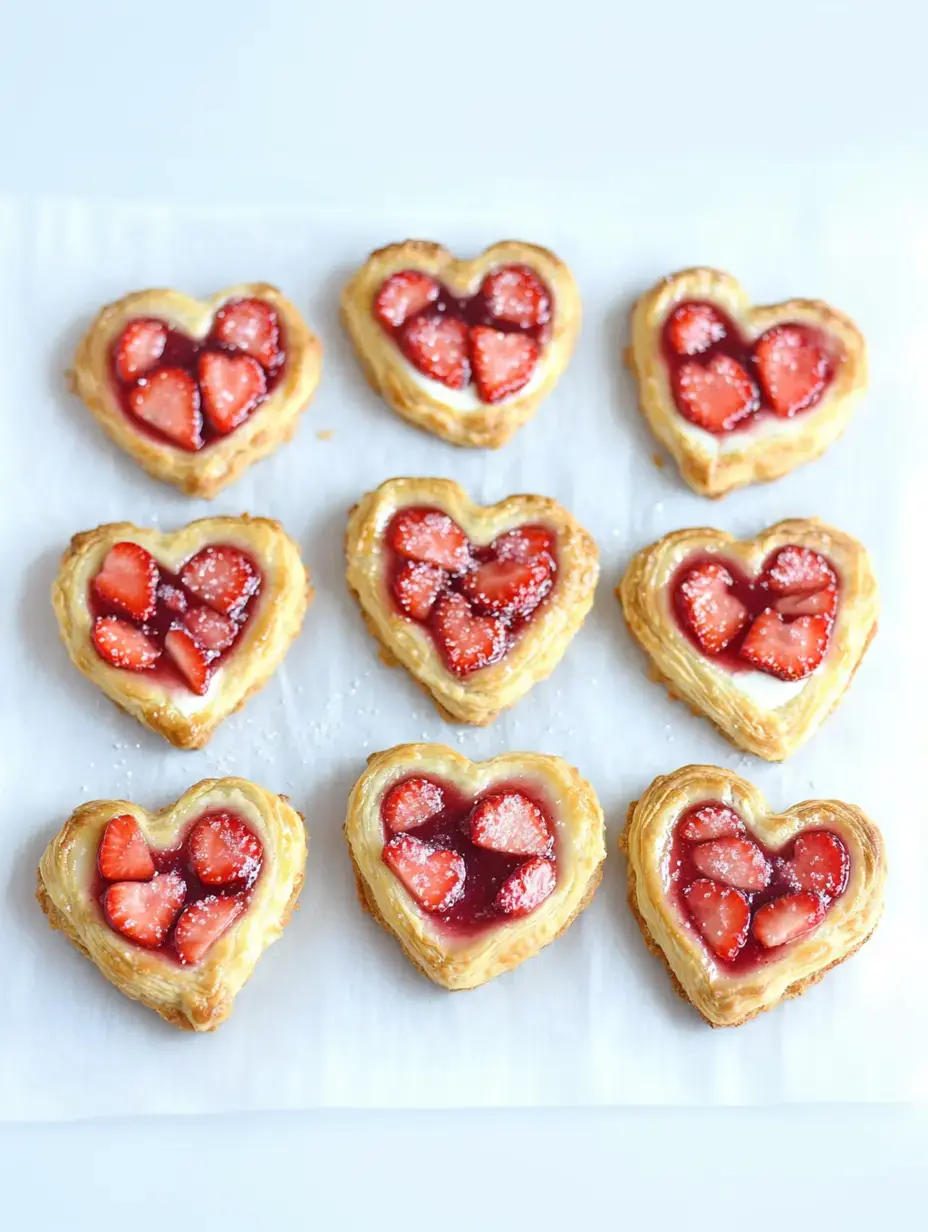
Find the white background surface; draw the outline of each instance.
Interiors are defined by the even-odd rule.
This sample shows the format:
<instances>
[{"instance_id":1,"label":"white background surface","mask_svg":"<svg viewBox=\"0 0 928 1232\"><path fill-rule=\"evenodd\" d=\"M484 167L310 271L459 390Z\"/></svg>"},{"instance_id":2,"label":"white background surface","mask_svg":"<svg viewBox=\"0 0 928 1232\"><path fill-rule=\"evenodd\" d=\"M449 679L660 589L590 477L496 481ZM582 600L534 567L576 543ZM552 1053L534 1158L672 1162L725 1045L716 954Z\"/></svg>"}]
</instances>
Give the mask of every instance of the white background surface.
<instances>
[{"instance_id":1,"label":"white background surface","mask_svg":"<svg viewBox=\"0 0 928 1232\"><path fill-rule=\"evenodd\" d=\"M857 531L873 517L902 534L903 514L923 510L924 484L912 482L906 507L890 473L874 484L869 460L907 407L925 404L917 341L928 326L919 296L927 274L923 15L917 5L779 4L776 13L717 3L709 22L694 6L671 4L624 19L612 6L471 4L463 16L425 4L344 5L317 18L311 5L226 5L160 5L157 23L117 5L33 5L9 22L0 74L7 155L1 181L7 191L227 207L234 202L303 210L334 206L354 227L383 225L369 245L446 220L441 238L462 248L512 230L553 241L568 258L595 248L591 217L634 246L635 262L602 273L617 299L611 334L589 316L581 348L605 367L626 301L662 271L698 259L733 266L760 298L793 291L823 294L859 315L867 335L891 348L890 371L877 371L867 410L826 462L844 477L814 509ZM526 1179L526 1208L546 1212L538 1226L554 1226L568 1186L550 1184L552 1156L581 1195L570 1210L650 1207L669 1163L679 1181L661 1209L669 1216L685 1202L691 1223L705 1211L692 1197L711 1162L730 1170L732 1142L758 1144L731 1185L735 1195L750 1193L753 1166L792 1156L803 1211L839 1212L834 1189L851 1194L859 1227L875 1205L904 1201L924 1123L900 1111L851 1109L839 1113L592 1114L296 1117L3 1131L4 1161L15 1197L52 1171L71 1211L99 1212L98 1197L84 1202L91 1159L126 1197L138 1159L202 1210L202 1193L182 1163L193 1156L202 1169L248 1168L254 1183L234 1204L243 1221L267 1191L288 1214L286 1177L312 1177L296 1208L344 1227L397 1207L385 1156L415 1159L416 1202L440 1193L449 1156L477 1161L476 1173ZM841 740L849 754L839 790L869 807L891 832L870 786L899 777L898 749L885 730L905 701L891 690L891 653L906 631L887 620L870 665L870 696L855 691L817 740ZM735 496L714 521L748 531L762 513L794 513L784 479L756 504ZM650 753L656 770L691 758L716 737L674 711L675 744ZM634 546L674 525L674 502L690 500L666 472L656 479L666 524L642 509ZM44 822L39 797L24 801L7 792L11 834L30 834L30 867ZM323 422L317 405L292 448L306 450L307 467L326 456L311 434ZM917 1008L906 985L885 1006L889 1029ZM4 690L3 723L42 733L26 699L14 715ZM718 219L708 250L692 253L686 227ZM48 1057L46 1074L80 1065L81 1041L71 1036L65 1057ZM504 1182L486 1197L497 1215L513 1208L513 1185ZM629 466L616 433L615 488L623 501ZM895 558L877 561L885 591L906 555L902 538ZM619 631L603 589L598 606L612 623L596 632L605 648ZM75 455L106 451L87 431L75 429ZM554 440L554 416L541 411L535 449ZM60 289L59 316L73 330L73 285ZM99 271L88 270L81 313L95 306ZM62 699L77 715L79 685L62 673ZM860 1056L857 1068L881 1067L893 1043ZM817 233L822 239L817 267L795 251ZM46 359L47 382L74 337L69 333ZM627 388L608 399L620 420L632 409ZM3 1056L1 1074L36 1062L31 1056ZM780 777L749 772L780 801ZM569 501L584 477L569 476L555 494ZM850 707L869 705L872 726L851 722ZM605 558L605 584L624 554L619 545ZM54 494L44 492L41 513L54 526ZM348 363L345 349L332 337L328 359ZM366 423L382 422L361 386ZM906 884L906 860L894 867L895 894ZM641 452L647 440L627 424L620 428ZM817 775L816 742L799 755ZM34 291L43 305L56 300L55 286ZM3 427L11 424L7 365ZM647 782L651 761L627 770ZM907 435L895 452L918 456ZM319 567L335 577L331 553ZM330 342L332 319L317 324ZM629 668L630 690L645 688ZM357 1169L371 1181L358 1193Z\"/></svg>"}]
</instances>

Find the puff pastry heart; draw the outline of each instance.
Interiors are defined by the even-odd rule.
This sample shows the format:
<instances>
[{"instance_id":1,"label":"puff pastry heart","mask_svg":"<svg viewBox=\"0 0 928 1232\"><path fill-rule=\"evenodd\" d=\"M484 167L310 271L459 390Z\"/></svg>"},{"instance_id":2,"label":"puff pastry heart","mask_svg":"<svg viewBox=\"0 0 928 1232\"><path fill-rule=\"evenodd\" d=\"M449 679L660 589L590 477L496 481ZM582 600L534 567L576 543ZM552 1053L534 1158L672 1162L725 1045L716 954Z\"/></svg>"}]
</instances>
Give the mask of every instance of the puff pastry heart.
<instances>
[{"instance_id":1,"label":"puff pastry heart","mask_svg":"<svg viewBox=\"0 0 928 1232\"><path fill-rule=\"evenodd\" d=\"M209 499L294 433L299 416L314 393L321 371L322 348L319 339L308 329L295 305L269 284L251 283L230 287L203 301L173 290L154 289L133 293L102 309L78 346L73 367L73 386L107 434L152 476L173 484L186 493Z\"/></svg>"},{"instance_id":2,"label":"puff pastry heart","mask_svg":"<svg viewBox=\"0 0 928 1232\"><path fill-rule=\"evenodd\" d=\"M845 692L876 630L878 611L877 586L866 549L853 538L815 519L792 519L778 523L751 540L740 541L723 532L708 528L675 531L634 556L617 591L630 631L651 659L655 676L666 684L669 692L712 720L736 746L773 762L787 758L815 732Z\"/></svg>"},{"instance_id":3,"label":"puff pastry heart","mask_svg":"<svg viewBox=\"0 0 928 1232\"><path fill-rule=\"evenodd\" d=\"M252 973L263 951L283 933L302 885L306 858L306 838L302 818L286 800L242 778L203 780L157 814L124 800L91 801L80 806L50 843L40 861L36 896L52 927L61 930L121 992L151 1008L172 1024L188 1030L211 1031L229 1016L235 997Z\"/></svg>"},{"instance_id":4,"label":"puff pastry heart","mask_svg":"<svg viewBox=\"0 0 928 1232\"><path fill-rule=\"evenodd\" d=\"M400 478L387 481L362 499L349 516L346 540L347 580L388 663L400 662L430 694L445 717L478 725L487 724L552 672L591 608L598 572L598 554L594 541L566 510L550 499L533 495L512 496L492 506L474 505L460 486L449 480Z\"/></svg>"},{"instance_id":5,"label":"puff pastry heart","mask_svg":"<svg viewBox=\"0 0 928 1232\"><path fill-rule=\"evenodd\" d=\"M62 637L73 663L116 704L179 748L204 747L218 725L261 687L274 672L299 632L312 591L298 548L277 521L243 516L199 519L174 532L163 533L126 522L109 524L73 536L52 589L52 600Z\"/></svg>"},{"instance_id":6,"label":"puff pastry heart","mask_svg":"<svg viewBox=\"0 0 928 1232\"><path fill-rule=\"evenodd\" d=\"M800 464L818 457L845 430L855 405L868 383L864 340L851 320L821 301L796 299L770 306L752 306L743 288L732 276L713 269L696 268L668 276L638 300L632 312L630 360L638 381L640 408L653 433L674 457L685 481L698 493L716 498L746 484L776 479Z\"/></svg>"},{"instance_id":7,"label":"puff pastry heart","mask_svg":"<svg viewBox=\"0 0 928 1232\"><path fill-rule=\"evenodd\" d=\"M799 993L857 950L870 937L882 913L885 872L883 837L858 807L833 800L810 800L774 816L757 788L730 772L713 766L690 765L655 780L640 799L631 805L619 847L627 854L629 903L649 948L665 962L677 992L690 1001L711 1026L735 1026Z\"/></svg>"},{"instance_id":8,"label":"puff pastry heart","mask_svg":"<svg viewBox=\"0 0 928 1232\"><path fill-rule=\"evenodd\" d=\"M409 744L375 754L350 794L345 830L362 905L397 938L410 961L435 982L448 989L474 988L519 965L558 937L590 901L600 878L605 853L603 813L591 785L557 756L513 752L477 764L442 744Z\"/></svg>"},{"instance_id":9,"label":"puff pastry heart","mask_svg":"<svg viewBox=\"0 0 928 1232\"><path fill-rule=\"evenodd\" d=\"M568 363L581 320L580 298L571 272L549 250L516 241L498 242L470 261L457 260L442 245L409 239L374 252L346 286L341 299L342 319L373 389L402 417L456 445L499 448L533 415L540 402L551 392Z\"/></svg>"}]
</instances>

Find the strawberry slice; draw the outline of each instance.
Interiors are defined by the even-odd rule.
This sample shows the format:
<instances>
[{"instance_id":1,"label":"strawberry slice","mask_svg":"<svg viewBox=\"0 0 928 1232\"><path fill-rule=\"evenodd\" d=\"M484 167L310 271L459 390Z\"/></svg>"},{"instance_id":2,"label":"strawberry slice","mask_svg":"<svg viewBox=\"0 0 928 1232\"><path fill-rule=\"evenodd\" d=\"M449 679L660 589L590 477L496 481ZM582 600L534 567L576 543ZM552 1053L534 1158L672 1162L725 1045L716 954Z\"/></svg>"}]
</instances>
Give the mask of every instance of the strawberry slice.
<instances>
[{"instance_id":1,"label":"strawberry slice","mask_svg":"<svg viewBox=\"0 0 928 1232\"><path fill-rule=\"evenodd\" d=\"M718 804L705 804L691 815L682 828L682 837L691 842L704 842L714 839L739 836L744 833L744 822L731 808Z\"/></svg>"},{"instance_id":2,"label":"strawberry slice","mask_svg":"<svg viewBox=\"0 0 928 1232\"><path fill-rule=\"evenodd\" d=\"M197 451L203 444L199 389L193 378L183 369L168 368L159 370L149 377L144 377L129 391L128 400L130 409L135 416L179 446L190 451Z\"/></svg>"},{"instance_id":3,"label":"strawberry slice","mask_svg":"<svg viewBox=\"0 0 928 1232\"><path fill-rule=\"evenodd\" d=\"M701 936L718 957L729 962L735 959L747 940L750 923L750 907L747 899L739 890L717 884L714 880L697 879L683 891L686 905Z\"/></svg>"},{"instance_id":4,"label":"strawberry slice","mask_svg":"<svg viewBox=\"0 0 928 1232\"><path fill-rule=\"evenodd\" d=\"M120 881L109 886L102 897L103 909L111 926L128 938L145 947L155 948L161 945L183 904L186 893L186 884L179 872L174 871L162 874L156 873L150 881Z\"/></svg>"},{"instance_id":5,"label":"strawberry slice","mask_svg":"<svg viewBox=\"0 0 928 1232\"><path fill-rule=\"evenodd\" d=\"M486 666L502 656L506 647L506 628L498 618L474 614L463 595L453 592L441 597L435 607L432 620L434 635L442 650L450 670L459 677Z\"/></svg>"},{"instance_id":6,"label":"strawberry slice","mask_svg":"<svg viewBox=\"0 0 928 1232\"><path fill-rule=\"evenodd\" d=\"M712 305L702 302L687 302L677 306L669 318L667 329L667 337L673 351L680 356L693 356L704 352L725 338L727 332L723 321Z\"/></svg>"},{"instance_id":7,"label":"strawberry slice","mask_svg":"<svg viewBox=\"0 0 928 1232\"><path fill-rule=\"evenodd\" d=\"M135 818L127 813L111 819L104 830L98 853L98 863L101 876L108 881L147 881L155 875L155 866L145 839Z\"/></svg>"},{"instance_id":8,"label":"strawberry slice","mask_svg":"<svg viewBox=\"0 0 928 1232\"><path fill-rule=\"evenodd\" d=\"M716 354L706 365L693 361L685 362L674 375L675 392L681 412L686 419L709 432L718 434L729 431L756 411L759 405L758 392L753 382L743 367L733 358L724 354Z\"/></svg>"},{"instance_id":9,"label":"strawberry slice","mask_svg":"<svg viewBox=\"0 0 928 1232\"><path fill-rule=\"evenodd\" d=\"M240 896L220 896L210 895L186 907L177 920L173 938L175 950L182 964L191 965L198 963L212 946L244 911L246 904L245 899Z\"/></svg>"},{"instance_id":10,"label":"strawberry slice","mask_svg":"<svg viewBox=\"0 0 928 1232\"><path fill-rule=\"evenodd\" d=\"M470 835L474 844L485 849L516 855L541 855L550 853L551 837L543 815L538 807L525 795L517 791L508 791L491 795L480 802L470 816Z\"/></svg>"},{"instance_id":11,"label":"strawberry slice","mask_svg":"<svg viewBox=\"0 0 928 1232\"><path fill-rule=\"evenodd\" d=\"M529 525L515 528L498 536L491 546L494 555L500 560L515 560L528 563L544 556L548 558L553 566L555 558L555 534L542 526Z\"/></svg>"},{"instance_id":12,"label":"strawberry slice","mask_svg":"<svg viewBox=\"0 0 928 1232\"><path fill-rule=\"evenodd\" d=\"M167 327L160 320L143 318L130 322L117 343L115 354L115 364L117 375L123 382L130 383L151 370L162 357L167 342L168 334Z\"/></svg>"},{"instance_id":13,"label":"strawberry slice","mask_svg":"<svg viewBox=\"0 0 928 1232\"><path fill-rule=\"evenodd\" d=\"M542 557L530 564L513 560L489 560L466 575L461 585L464 594L478 609L491 614L515 614L526 615L535 609L551 588L551 564Z\"/></svg>"},{"instance_id":14,"label":"strawberry slice","mask_svg":"<svg viewBox=\"0 0 928 1232\"><path fill-rule=\"evenodd\" d=\"M409 561L403 562L394 579L393 590L401 609L414 619L424 621L429 615L439 594L445 585L448 575L442 568L419 561Z\"/></svg>"},{"instance_id":15,"label":"strawberry slice","mask_svg":"<svg viewBox=\"0 0 928 1232\"><path fill-rule=\"evenodd\" d=\"M756 618L741 647L741 656L758 669L783 680L800 680L811 674L821 663L826 652L831 621L827 615L802 615L787 625L778 612L767 610Z\"/></svg>"},{"instance_id":16,"label":"strawberry slice","mask_svg":"<svg viewBox=\"0 0 928 1232\"><path fill-rule=\"evenodd\" d=\"M164 643L165 650L193 693L203 696L208 692L211 674L209 665L212 656L194 641L191 635L185 629L171 629L166 635Z\"/></svg>"},{"instance_id":17,"label":"strawberry slice","mask_svg":"<svg viewBox=\"0 0 928 1232\"><path fill-rule=\"evenodd\" d=\"M392 839L384 846L382 856L384 861L412 895L423 909L429 912L441 912L450 909L463 893L466 871L464 860L458 853L447 849L435 849L411 835L402 834Z\"/></svg>"},{"instance_id":18,"label":"strawberry slice","mask_svg":"<svg viewBox=\"0 0 928 1232\"><path fill-rule=\"evenodd\" d=\"M96 593L104 602L117 608L139 622L143 622L151 618L156 610L158 585L160 578L158 567L150 553L139 544L127 541L115 543L105 558L103 564L93 583Z\"/></svg>"},{"instance_id":19,"label":"strawberry slice","mask_svg":"<svg viewBox=\"0 0 928 1232\"><path fill-rule=\"evenodd\" d=\"M836 835L827 831L807 831L796 838L791 859L784 863L784 871L790 883L795 889L807 891L833 898L842 893L847 884L850 866L849 853L843 841Z\"/></svg>"},{"instance_id":20,"label":"strawberry slice","mask_svg":"<svg viewBox=\"0 0 928 1232\"><path fill-rule=\"evenodd\" d=\"M524 329L536 328L547 323L551 317L551 300L546 286L528 266L510 265L495 270L484 279L481 289L489 312L493 317Z\"/></svg>"},{"instance_id":21,"label":"strawberry slice","mask_svg":"<svg viewBox=\"0 0 928 1232\"><path fill-rule=\"evenodd\" d=\"M495 901L496 908L504 914L512 916L526 915L537 907L553 892L556 882L555 866L551 860L539 857L535 857L514 871L503 884Z\"/></svg>"},{"instance_id":22,"label":"strawberry slice","mask_svg":"<svg viewBox=\"0 0 928 1232\"><path fill-rule=\"evenodd\" d=\"M760 380L767 401L777 416L789 417L812 406L819 400L831 377L832 367L828 353L817 339L814 332L799 325L789 324L775 327L763 334L756 344L754 352Z\"/></svg>"},{"instance_id":23,"label":"strawberry slice","mask_svg":"<svg viewBox=\"0 0 928 1232\"><path fill-rule=\"evenodd\" d=\"M412 507L400 511L391 521L386 536L389 545L398 553L406 558L435 565L453 572L461 572L471 563L471 545L463 531L449 515L438 510L421 507Z\"/></svg>"},{"instance_id":24,"label":"strawberry slice","mask_svg":"<svg viewBox=\"0 0 928 1232\"><path fill-rule=\"evenodd\" d=\"M259 578L249 558L242 552L230 546L216 546L210 545L192 557L185 565L181 573L182 584L197 598L225 616L237 616L259 587Z\"/></svg>"},{"instance_id":25,"label":"strawberry slice","mask_svg":"<svg viewBox=\"0 0 928 1232\"><path fill-rule=\"evenodd\" d=\"M266 369L274 368L282 362L284 357L280 347L280 329L277 314L266 301L251 298L226 303L216 314L214 332L217 339L226 346L234 348L257 360Z\"/></svg>"},{"instance_id":26,"label":"strawberry slice","mask_svg":"<svg viewBox=\"0 0 928 1232\"><path fill-rule=\"evenodd\" d=\"M530 381L540 354L539 342L530 335L519 333L506 333L484 326L475 326L471 331L471 354L475 380L480 399L487 404L498 403L522 389Z\"/></svg>"},{"instance_id":27,"label":"strawberry slice","mask_svg":"<svg viewBox=\"0 0 928 1232\"><path fill-rule=\"evenodd\" d=\"M130 623L115 616L105 616L97 619L93 627L92 638L95 648L104 660L114 667L134 671L143 671L152 666L159 658L160 650L143 632Z\"/></svg>"},{"instance_id":28,"label":"strawberry slice","mask_svg":"<svg viewBox=\"0 0 928 1232\"><path fill-rule=\"evenodd\" d=\"M788 545L776 552L765 570L764 583L769 590L779 595L809 594L837 585L837 578L830 564L822 554L809 548L795 545Z\"/></svg>"},{"instance_id":29,"label":"strawberry slice","mask_svg":"<svg viewBox=\"0 0 928 1232\"><path fill-rule=\"evenodd\" d=\"M225 885L243 883L248 887L254 884L262 867L263 853L261 842L252 830L234 814L222 811L205 815L192 827L188 840L188 851L192 866L200 880L207 885Z\"/></svg>"},{"instance_id":30,"label":"strawberry slice","mask_svg":"<svg viewBox=\"0 0 928 1232\"><path fill-rule=\"evenodd\" d=\"M392 275L382 284L374 303L374 313L387 330L396 329L438 299L441 291L440 284L433 278L419 270L404 270Z\"/></svg>"},{"instance_id":31,"label":"strawberry slice","mask_svg":"<svg viewBox=\"0 0 928 1232\"><path fill-rule=\"evenodd\" d=\"M774 948L785 944L805 934L821 922L825 914L825 903L819 895L805 891L801 891L771 900L758 909L753 920L753 935L764 948Z\"/></svg>"},{"instance_id":32,"label":"strawberry slice","mask_svg":"<svg viewBox=\"0 0 928 1232\"><path fill-rule=\"evenodd\" d=\"M231 619L207 607L200 607L189 610L184 616L183 622L186 629L201 648L212 654L218 654L229 647L235 639L239 626Z\"/></svg>"},{"instance_id":33,"label":"strawberry slice","mask_svg":"<svg viewBox=\"0 0 928 1232\"><path fill-rule=\"evenodd\" d=\"M395 785L385 797L382 808L384 819L389 830L399 833L419 827L441 812L444 807L444 794L441 787L425 778L411 777Z\"/></svg>"},{"instance_id":34,"label":"strawberry slice","mask_svg":"<svg viewBox=\"0 0 928 1232\"><path fill-rule=\"evenodd\" d=\"M159 586L157 597L159 602L172 612L181 615L186 611L188 606L186 595L183 590L169 583L163 583Z\"/></svg>"},{"instance_id":35,"label":"strawberry slice","mask_svg":"<svg viewBox=\"0 0 928 1232\"><path fill-rule=\"evenodd\" d=\"M200 356L198 373L203 399L203 408L209 421L218 432L227 433L243 422L266 393L267 385L264 370L255 358L247 355L230 355L219 352L206 352Z\"/></svg>"},{"instance_id":36,"label":"strawberry slice","mask_svg":"<svg viewBox=\"0 0 928 1232\"><path fill-rule=\"evenodd\" d=\"M757 891L765 888L769 883L773 869L758 846L746 838L726 837L706 842L693 848L690 854L694 864L700 873L721 883L747 891Z\"/></svg>"},{"instance_id":37,"label":"strawberry slice","mask_svg":"<svg viewBox=\"0 0 928 1232\"><path fill-rule=\"evenodd\" d=\"M825 615L831 622L837 613L838 596L836 587L830 587L812 594L783 596L774 601L775 610L785 616L793 617L803 615Z\"/></svg>"},{"instance_id":38,"label":"strawberry slice","mask_svg":"<svg viewBox=\"0 0 928 1232\"><path fill-rule=\"evenodd\" d=\"M685 621L702 648L707 654L716 654L723 650L739 633L749 619L748 609L730 592L735 580L723 564L713 561L707 561L694 566L681 581L677 593Z\"/></svg>"},{"instance_id":39,"label":"strawberry slice","mask_svg":"<svg viewBox=\"0 0 928 1232\"><path fill-rule=\"evenodd\" d=\"M468 384L470 373L468 354L468 332L466 324L458 318L435 312L420 314L407 321L399 335L399 345L408 359L420 372L452 389L462 389Z\"/></svg>"}]
</instances>

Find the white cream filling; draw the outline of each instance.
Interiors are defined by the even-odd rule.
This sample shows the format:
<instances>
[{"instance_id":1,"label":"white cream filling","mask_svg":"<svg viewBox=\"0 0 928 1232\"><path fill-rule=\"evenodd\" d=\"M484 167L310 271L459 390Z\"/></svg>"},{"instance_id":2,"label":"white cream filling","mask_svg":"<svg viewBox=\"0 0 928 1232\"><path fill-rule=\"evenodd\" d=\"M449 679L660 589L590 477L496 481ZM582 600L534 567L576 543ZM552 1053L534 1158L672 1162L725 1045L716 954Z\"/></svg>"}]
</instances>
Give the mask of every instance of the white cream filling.
<instances>
[{"instance_id":1,"label":"white cream filling","mask_svg":"<svg viewBox=\"0 0 928 1232\"><path fill-rule=\"evenodd\" d=\"M783 680L762 671L749 670L749 671L726 673L726 678L758 707L765 710L775 710L793 700L811 680L815 676L814 672L800 680L792 681Z\"/></svg>"},{"instance_id":2,"label":"white cream filling","mask_svg":"<svg viewBox=\"0 0 928 1232\"><path fill-rule=\"evenodd\" d=\"M224 673L224 668L219 668L211 678L206 695L197 694L180 683L168 690L168 695L171 705L178 711L186 717L191 717L208 706L215 698L219 691Z\"/></svg>"},{"instance_id":3,"label":"white cream filling","mask_svg":"<svg viewBox=\"0 0 928 1232\"><path fill-rule=\"evenodd\" d=\"M704 452L716 455L740 451L745 444L760 440L784 436L794 431L798 416L790 419L780 418L770 413L766 413L751 426L720 435L712 433L688 421L680 414L678 428L680 434Z\"/></svg>"},{"instance_id":4,"label":"white cream filling","mask_svg":"<svg viewBox=\"0 0 928 1232\"><path fill-rule=\"evenodd\" d=\"M543 354L536 366L529 382L519 390L502 401L490 404L482 401L477 393L476 386L472 383L461 389L453 389L424 375L406 360L405 356L400 355L400 363L417 385L434 400L459 413L471 413L485 409L489 406L502 407L535 391L543 381L547 365L547 354Z\"/></svg>"}]
</instances>

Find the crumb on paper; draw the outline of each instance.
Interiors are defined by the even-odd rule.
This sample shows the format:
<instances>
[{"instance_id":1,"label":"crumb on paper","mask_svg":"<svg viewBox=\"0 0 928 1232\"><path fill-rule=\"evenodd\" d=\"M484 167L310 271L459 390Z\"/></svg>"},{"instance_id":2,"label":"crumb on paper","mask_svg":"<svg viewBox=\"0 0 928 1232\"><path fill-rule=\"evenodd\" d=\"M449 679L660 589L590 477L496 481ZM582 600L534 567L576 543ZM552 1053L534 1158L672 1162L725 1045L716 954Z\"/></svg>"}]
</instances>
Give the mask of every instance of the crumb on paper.
<instances>
[{"instance_id":1,"label":"crumb on paper","mask_svg":"<svg viewBox=\"0 0 928 1232\"><path fill-rule=\"evenodd\" d=\"M652 460L655 466L659 469L663 469L665 462L665 457L661 452L655 451L652 455Z\"/></svg>"},{"instance_id":2,"label":"crumb on paper","mask_svg":"<svg viewBox=\"0 0 928 1232\"><path fill-rule=\"evenodd\" d=\"M321 429L316 432L317 439L326 441L333 439L335 432L333 429Z\"/></svg>"}]
</instances>

